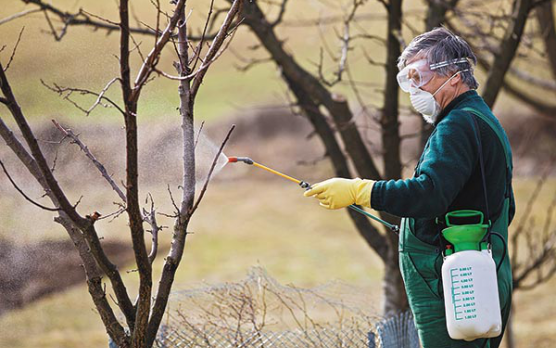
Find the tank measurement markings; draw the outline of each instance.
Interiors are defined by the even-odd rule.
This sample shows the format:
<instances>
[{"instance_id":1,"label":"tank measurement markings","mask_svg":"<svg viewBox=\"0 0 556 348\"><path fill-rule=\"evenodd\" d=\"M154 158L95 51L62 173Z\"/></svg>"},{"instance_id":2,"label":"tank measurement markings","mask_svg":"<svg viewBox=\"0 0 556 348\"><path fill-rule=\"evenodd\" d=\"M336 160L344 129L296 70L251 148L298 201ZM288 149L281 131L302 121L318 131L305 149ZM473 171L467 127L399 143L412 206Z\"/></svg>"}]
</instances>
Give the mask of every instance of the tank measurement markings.
<instances>
[{"instance_id":1,"label":"tank measurement markings","mask_svg":"<svg viewBox=\"0 0 556 348\"><path fill-rule=\"evenodd\" d=\"M460 267L450 269L452 300L454 307L455 320L473 319L476 318L476 306L474 293L473 276L473 272L472 267Z\"/></svg>"}]
</instances>

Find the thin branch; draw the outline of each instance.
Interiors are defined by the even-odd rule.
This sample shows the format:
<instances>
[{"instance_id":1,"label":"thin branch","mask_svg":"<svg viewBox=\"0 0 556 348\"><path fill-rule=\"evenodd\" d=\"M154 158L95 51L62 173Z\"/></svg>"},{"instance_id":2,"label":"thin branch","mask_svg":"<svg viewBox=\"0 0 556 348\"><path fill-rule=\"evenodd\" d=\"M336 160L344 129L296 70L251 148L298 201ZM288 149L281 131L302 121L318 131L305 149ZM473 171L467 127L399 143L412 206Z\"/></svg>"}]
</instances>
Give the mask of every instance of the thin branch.
<instances>
[{"instance_id":1,"label":"thin branch","mask_svg":"<svg viewBox=\"0 0 556 348\"><path fill-rule=\"evenodd\" d=\"M202 121L198 131L197 137L194 143L194 148L197 148L197 146L199 142L201 135L203 129L205 124L205 121Z\"/></svg>"},{"instance_id":2,"label":"thin branch","mask_svg":"<svg viewBox=\"0 0 556 348\"><path fill-rule=\"evenodd\" d=\"M282 0L282 2L280 5L280 10L278 15L276 19L272 22L271 23L271 27L275 27L282 22L286 9L286 8L288 1L289 0Z\"/></svg>"},{"instance_id":3,"label":"thin branch","mask_svg":"<svg viewBox=\"0 0 556 348\"><path fill-rule=\"evenodd\" d=\"M88 148L71 129L62 127L56 120L52 120L53 123L58 130L65 136L71 138L73 142L78 146L93 163L112 188L118 195L123 202L127 201L125 194L123 192L110 176L107 171L103 164L98 161Z\"/></svg>"},{"instance_id":4,"label":"thin branch","mask_svg":"<svg viewBox=\"0 0 556 348\"><path fill-rule=\"evenodd\" d=\"M9 22L18 18L20 18L30 14L42 11L43 10L39 8L37 9L32 9L23 11L12 15L0 20L0 25L5 24Z\"/></svg>"},{"instance_id":5,"label":"thin branch","mask_svg":"<svg viewBox=\"0 0 556 348\"><path fill-rule=\"evenodd\" d=\"M196 80L198 76L202 76L201 80L206 72L211 65L213 63L227 50L228 46L225 47L218 51L214 57L210 61L206 62L202 60L203 64L194 72L190 74L177 76L166 73L158 69L154 68L152 70L160 75L171 80L179 81L183 81ZM233 34L237 28L237 26L231 30L229 34ZM197 90L201 83L194 83L193 85L197 86ZM230 41L226 44L229 45ZM189 68L185 70L190 70Z\"/></svg>"},{"instance_id":6,"label":"thin branch","mask_svg":"<svg viewBox=\"0 0 556 348\"><path fill-rule=\"evenodd\" d=\"M65 87L60 86L55 83L51 86L41 79L40 82L48 89L56 93L76 107L77 109L81 111L87 116L96 108L96 106L100 105L106 108L110 106L103 104L99 100L104 100L115 108L123 115L125 115L125 111L115 102L109 98L105 96L105 94L110 86L114 82L112 81L99 93L94 92L86 89ZM77 93L81 95L92 95L97 97L97 101L88 109L85 109L72 99L70 98L73 93Z\"/></svg>"},{"instance_id":7,"label":"thin branch","mask_svg":"<svg viewBox=\"0 0 556 348\"><path fill-rule=\"evenodd\" d=\"M206 179L202 188L199 196L196 202L191 210L190 215L193 215L202 200L204 196L216 165L221 154L232 133L235 128L235 125L232 125L221 145L219 149L214 158Z\"/></svg>"},{"instance_id":8,"label":"thin branch","mask_svg":"<svg viewBox=\"0 0 556 348\"><path fill-rule=\"evenodd\" d=\"M51 32L55 40L56 41L60 41L64 37L67 32L67 28L68 26L67 22L65 23L60 32L60 34L58 34L49 16L47 11L43 11L44 15Z\"/></svg>"},{"instance_id":9,"label":"thin branch","mask_svg":"<svg viewBox=\"0 0 556 348\"><path fill-rule=\"evenodd\" d=\"M157 63L158 65L160 55L163 49L170 39L172 33L178 23L180 11L185 7L185 0L178 0L175 11L168 24L156 44L143 62L135 80L133 89L130 97L130 101L136 102L138 99L142 88L148 79L150 75L155 70Z\"/></svg>"},{"instance_id":10,"label":"thin branch","mask_svg":"<svg viewBox=\"0 0 556 348\"><path fill-rule=\"evenodd\" d=\"M175 217L179 215L179 209L174 199L173 194L171 190L170 185L167 185L167 190L169 194L170 199L173 207L174 207L176 213L175 213L176 215L172 217ZM170 217L172 216L167 216Z\"/></svg>"},{"instance_id":11,"label":"thin branch","mask_svg":"<svg viewBox=\"0 0 556 348\"><path fill-rule=\"evenodd\" d=\"M9 68L14 58L18 47L21 40L22 35L24 31L25 27L22 27L22 28L19 34L18 38L11 55L9 60L4 71L7 71Z\"/></svg>"},{"instance_id":12,"label":"thin branch","mask_svg":"<svg viewBox=\"0 0 556 348\"><path fill-rule=\"evenodd\" d=\"M101 102L104 97L104 95L108 90L113 83L120 80L117 76L116 78L114 78L103 88L99 94L98 93L97 99L93 105L87 110L87 115L91 113Z\"/></svg>"},{"instance_id":13,"label":"thin branch","mask_svg":"<svg viewBox=\"0 0 556 348\"><path fill-rule=\"evenodd\" d=\"M211 0L207 17L203 31L201 35L201 39L197 47L196 52L196 57L195 62L193 65L192 70L196 70L195 69L198 63L201 58L201 56L203 45L205 41L205 38L210 20L213 13L214 5L214 0Z\"/></svg>"},{"instance_id":14,"label":"thin branch","mask_svg":"<svg viewBox=\"0 0 556 348\"><path fill-rule=\"evenodd\" d=\"M62 209L58 208L50 208L42 205L36 202L28 196L25 194L23 190L19 188L8 172L3 162L0 159L0 165L2 168L5 174L11 183L18 192L28 201L34 205L42 209L49 211L59 211Z\"/></svg>"},{"instance_id":15,"label":"thin branch","mask_svg":"<svg viewBox=\"0 0 556 348\"><path fill-rule=\"evenodd\" d=\"M509 71L511 75L512 75L521 80L542 88L547 89L552 91L556 91L556 81L553 79L543 79L535 76L525 71L518 69L514 67L510 67Z\"/></svg>"},{"instance_id":16,"label":"thin branch","mask_svg":"<svg viewBox=\"0 0 556 348\"><path fill-rule=\"evenodd\" d=\"M40 0L21 0L28 3L38 6L38 8L29 10L0 20L0 25L35 12L43 11L57 16L64 26L62 30L63 34L54 36L59 40L64 36L69 26L88 26L97 30L99 29L106 30L109 35L112 32L121 30L119 24L108 20L96 15L90 13L81 9L75 13L70 13L45 2ZM147 35L157 37L161 34L160 32L151 28L130 27L128 32L136 34ZM190 40L195 41L199 41L201 38L197 36L191 36ZM214 35L208 35L204 39L214 38ZM95 20L95 18L99 18L101 20Z\"/></svg>"},{"instance_id":17,"label":"thin branch","mask_svg":"<svg viewBox=\"0 0 556 348\"><path fill-rule=\"evenodd\" d=\"M228 13L222 25L211 44L211 45L204 58L204 63L199 68L191 87L191 95L194 99L199 88L207 71L208 66L218 58L222 53L221 48L229 34L229 30L232 28L232 24L240 9L242 0L234 0Z\"/></svg>"},{"instance_id":18,"label":"thin branch","mask_svg":"<svg viewBox=\"0 0 556 348\"><path fill-rule=\"evenodd\" d=\"M98 220L102 220L110 218L112 219L108 222L111 222L113 221L117 218L122 214L125 212L125 207L122 205L119 209L113 212L98 218Z\"/></svg>"},{"instance_id":19,"label":"thin branch","mask_svg":"<svg viewBox=\"0 0 556 348\"><path fill-rule=\"evenodd\" d=\"M152 236L152 240L151 251L148 257L150 263L152 264L157 256L158 248L158 235L162 228L163 227L159 226L156 220L156 210L154 206L154 201L151 194L149 192L146 203L150 200L151 203L150 210L143 209L144 221L148 223L151 227L150 232Z\"/></svg>"}]
</instances>

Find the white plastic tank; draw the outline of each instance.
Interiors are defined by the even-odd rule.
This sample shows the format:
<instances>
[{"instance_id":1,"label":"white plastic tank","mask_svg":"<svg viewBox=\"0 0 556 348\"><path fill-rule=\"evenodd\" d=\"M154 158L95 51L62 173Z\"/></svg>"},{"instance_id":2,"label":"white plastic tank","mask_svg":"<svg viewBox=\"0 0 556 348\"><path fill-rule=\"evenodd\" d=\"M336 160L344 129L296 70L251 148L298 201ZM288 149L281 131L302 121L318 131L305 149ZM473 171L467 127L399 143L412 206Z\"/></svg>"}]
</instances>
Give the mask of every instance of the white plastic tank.
<instances>
[{"instance_id":1,"label":"white plastic tank","mask_svg":"<svg viewBox=\"0 0 556 348\"><path fill-rule=\"evenodd\" d=\"M467 250L458 252L446 257L442 269L446 319L448 332L451 338L470 341L480 338L498 337L501 333L502 325L496 271L496 267L490 252L486 250L482 251Z\"/></svg>"},{"instance_id":2,"label":"white plastic tank","mask_svg":"<svg viewBox=\"0 0 556 348\"><path fill-rule=\"evenodd\" d=\"M476 339L496 337L501 334L502 324L498 288L496 266L491 253L486 244L481 242L487 230L488 225L483 225L481 218L481 223L472 225L451 225L447 223L449 227L443 230L444 237L453 245L453 249L449 247L446 251L444 262L442 268L442 273L447 329L451 339L471 341Z\"/></svg>"}]
</instances>

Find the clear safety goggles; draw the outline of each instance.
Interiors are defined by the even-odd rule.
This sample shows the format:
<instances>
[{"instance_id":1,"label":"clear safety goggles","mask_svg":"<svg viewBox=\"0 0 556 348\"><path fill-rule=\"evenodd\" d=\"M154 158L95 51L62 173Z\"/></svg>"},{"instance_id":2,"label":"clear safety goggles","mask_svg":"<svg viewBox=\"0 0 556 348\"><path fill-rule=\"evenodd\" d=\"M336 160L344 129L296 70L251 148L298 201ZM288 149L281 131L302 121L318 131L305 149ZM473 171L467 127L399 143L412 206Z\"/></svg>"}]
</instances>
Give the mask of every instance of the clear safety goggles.
<instances>
[{"instance_id":1,"label":"clear safety goggles","mask_svg":"<svg viewBox=\"0 0 556 348\"><path fill-rule=\"evenodd\" d=\"M397 80L400 87L404 92L409 92L411 87L416 88L423 86L429 82L432 78L434 76L434 72L430 70L427 64L427 60L419 60L412 63L403 68L397 75Z\"/></svg>"},{"instance_id":2,"label":"clear safety goggles","mask_svg":"<svg viewBox=\"0 0 556 348\"><path fill-rule=\"evenodd\" d=\"M415 88L419 88L427 84L434 76L434 70L454 64L464 63L468 63L467 58L459 58L428 65L426 59L419 60L412 63L403 68L397 75L397 80L400 87L404 92L409 92L411 87Z\"/></svg>"}]
</instances>

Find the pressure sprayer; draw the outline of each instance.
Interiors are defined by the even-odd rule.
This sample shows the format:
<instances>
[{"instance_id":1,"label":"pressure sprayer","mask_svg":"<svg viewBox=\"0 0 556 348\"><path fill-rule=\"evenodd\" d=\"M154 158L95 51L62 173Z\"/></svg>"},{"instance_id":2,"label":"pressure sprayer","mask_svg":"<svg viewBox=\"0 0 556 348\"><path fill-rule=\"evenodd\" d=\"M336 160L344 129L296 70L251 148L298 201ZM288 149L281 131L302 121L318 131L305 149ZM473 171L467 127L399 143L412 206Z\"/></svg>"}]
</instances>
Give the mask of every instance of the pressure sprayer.
<instances>
[{"instance_id":1,"label":"pressure sprayer","mask_svg":"<svg viewBox=\"0 0 556 348\"><path fill-rule=\"evenodd\" d=\"M243 162L243 163L257 167L264 170L296 183L301 187L306 190L311 189L311 185L305 181L299 180L270 168L258 163L254 161L248 157L228 157L228 162L231 163ZM347 207L368 217L369 218L382 224L389 228L392 231L397 234L399 233L399 226L389 223L371 214L360 208L355 205L351 205Z\"/></svg>"},{"instance_id":2,"label":"pressure sprayer","mask_svg":"<svg viewBox=\"0 0 556 348\"><path fill-rule=\"evenodd\" d=\"M489 228L489 224L484 224L483 212L470 210L460 210L446 214L445 219L446 228L442 231L443 236L451 244L446 247L442 272L446 319L448 332L451 338L471 341L480 338L488 338L500 336L502 324L497 281L497 268L492 256L492 252L485 238ZM458 225L454 222L460 219L473 220L477 223Z\"/></svg>"}]
</instances>

